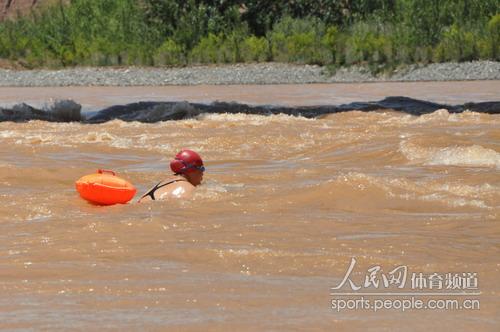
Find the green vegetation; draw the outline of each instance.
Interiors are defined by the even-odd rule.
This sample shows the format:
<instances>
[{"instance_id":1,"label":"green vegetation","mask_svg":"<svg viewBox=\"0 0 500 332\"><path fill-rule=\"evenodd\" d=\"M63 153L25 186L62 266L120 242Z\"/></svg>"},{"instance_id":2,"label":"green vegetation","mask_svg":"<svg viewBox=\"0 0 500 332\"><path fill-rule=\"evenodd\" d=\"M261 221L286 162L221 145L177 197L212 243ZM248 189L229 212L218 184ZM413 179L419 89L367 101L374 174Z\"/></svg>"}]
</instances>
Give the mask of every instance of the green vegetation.
<instances>
[{"instance_id":1,"label":"green vegetation","mask_svg":"<svg viewBox=\"0 0 500 332\"><path fill-rule=\"evenodd\" d=\"M252 1L220 0L216 1L144 0L71 0L17 18L0 23L0 57L20 62L27 67L55 67L80 65L103 66L130 65L165 66L204 63L224 63L274 61L326 65L335 67L344 65L365 64L376 71L392 68L402 64L487 59L500 60L500 2L496 0L370 0L347 1L339 0Z\"/></svg>"}]
</instances>

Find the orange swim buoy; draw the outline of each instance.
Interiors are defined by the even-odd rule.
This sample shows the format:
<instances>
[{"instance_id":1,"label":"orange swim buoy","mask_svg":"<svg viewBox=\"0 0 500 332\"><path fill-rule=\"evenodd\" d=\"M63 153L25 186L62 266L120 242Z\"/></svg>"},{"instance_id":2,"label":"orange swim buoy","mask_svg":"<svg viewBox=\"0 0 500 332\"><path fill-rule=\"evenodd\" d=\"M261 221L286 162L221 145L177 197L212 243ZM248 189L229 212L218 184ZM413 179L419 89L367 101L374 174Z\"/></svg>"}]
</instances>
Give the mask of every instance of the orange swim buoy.
<instances>
[{"instance_id":1,"label":"orange swim buoy","mask_svg":"<svg viewBox=\"0 0 500 332\"><path fill-rule=\"evenodd\" d=\"M136 188L129 182L119 177L112 171L99 169L96 174L92 174L81 177L80 179L76 181L76 189L79 193L81 197L90 202L95 204L102 205L125 204L133 198L136 192Z\"/></svg>"}]
</instances>

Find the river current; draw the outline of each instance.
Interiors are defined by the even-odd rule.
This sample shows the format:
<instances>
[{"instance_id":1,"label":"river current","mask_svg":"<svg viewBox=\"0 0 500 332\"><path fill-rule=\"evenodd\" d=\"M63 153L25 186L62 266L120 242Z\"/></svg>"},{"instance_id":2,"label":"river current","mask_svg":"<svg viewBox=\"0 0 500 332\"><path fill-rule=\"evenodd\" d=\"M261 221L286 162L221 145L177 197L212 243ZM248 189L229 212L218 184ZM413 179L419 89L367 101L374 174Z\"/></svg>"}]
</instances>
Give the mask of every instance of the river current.
<instances>
[{"instance_id":1,"label":"river current","mask_svg":"<svg viewBox=\"0 0 500 332\"><path fill-rule=\"evenodd\" d=\"M471 112L452 113L445 109L418 116L385 109L368 112L351 111L310 118L280 114L269 115L200 113L188 119L147 123L113 120L99 124L36 121L0 123L0 327L14 329L68 330L110 329L253 331L266 330L475 330L494 331L500 324L500 239L500 115ZM377 100L394 94L449 104L500 100L499 82L472 82L274 86L137 88L134 95L131 88L0 88L0 102L5 105L23 102L40 105L68 97L84 105L84 111L94 111L109 106L143 100L209 102L217 100L247 103L298 106ZM379 310L358 309L333 310L331 288L340 285L353 258L357 261L349 279L361 287L371 267L378 266L386 273L401 265L408 268L407 292L436 292L436 288L410 289L410 272L432 275L475 273L476 287L459 287L442 291L473 291L471 298L480 300L480 310ZM138 195L169 174L168 165L171 156L184 147L199 151L206 165L205 179L192 200L159 202L101 207L89 204L78 196L73 183L81 176L95 172L98 168L111 169L138 187ZM379 287L366 287L358 292L388 292L395 287L384 287L379 273ZM416 295L426 301L434 295Z\"/></svg>"}]
</instances>

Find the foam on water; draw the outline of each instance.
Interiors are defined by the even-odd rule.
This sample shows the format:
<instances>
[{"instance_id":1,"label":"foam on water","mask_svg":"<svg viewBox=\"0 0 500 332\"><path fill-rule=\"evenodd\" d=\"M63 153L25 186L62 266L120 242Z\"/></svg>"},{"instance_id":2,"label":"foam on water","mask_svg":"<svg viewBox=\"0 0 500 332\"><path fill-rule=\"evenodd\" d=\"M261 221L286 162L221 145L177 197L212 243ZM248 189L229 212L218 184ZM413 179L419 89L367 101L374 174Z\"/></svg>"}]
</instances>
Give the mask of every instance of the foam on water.
<instances>
[{"instance_id":1,"label":"foam on water","mask_svg":"<svg viewBox=\"0 0 500 332\"><path fill-rule=\"evenodd\" d=\"M416 200L436 202L454 207L462 207L467 206L485 209L491 209L494 207L487 204L486 199L494 200L494 195L499 192L500 188L498 186L487 183L473 186L461 183L436 183L431 180L411 180L407 178L383 177L355 172L350 172L340 176L336 181L347 183L351 186L361 191L367 190L372 186L382 189L386 196L397 198L404 200Z\"/></svg>"},{"instance_id":2,"label":"foam on water","mask_svg":"<svg viewBox=\"0 0 500 332\"><path fill-rule=\"evenodd\" d=\"M442 165L461 166L484 167L493 167L500 168L500 153L479 145L465 146L451 146L442 148L428 147L422 147L410 142L406 140L400 142L399 150L408 160L421 162L425 165Z\"/></svg>"},{"instance_id":3,"label":"foam on water","mask_svg":"<svg viewBox=\"0 0 500 332\"><path fill-rule=\"evenodd\" d=\"M224 113L220 114L207 113L203 113L195 117L196 120L204 121L208 121L219 122L223 124L235 122L244 122L244 125L260 125L268 123L277 122L313 122L318 120L315 118L308 118L301 116L296 115L280 114L272 114L268 115L264 114Z\"/></svg>"}]
</instances>

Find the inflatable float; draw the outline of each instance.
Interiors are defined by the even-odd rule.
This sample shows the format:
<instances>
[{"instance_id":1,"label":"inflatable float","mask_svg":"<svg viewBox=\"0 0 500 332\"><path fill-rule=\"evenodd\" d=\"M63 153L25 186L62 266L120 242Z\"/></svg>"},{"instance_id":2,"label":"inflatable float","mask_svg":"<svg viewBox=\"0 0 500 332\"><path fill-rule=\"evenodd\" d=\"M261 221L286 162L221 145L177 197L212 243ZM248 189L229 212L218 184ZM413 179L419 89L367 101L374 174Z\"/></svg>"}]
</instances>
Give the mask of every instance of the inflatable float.
<instances>
[{"instance_id":1,"label":"inflatable float","mask_svg":"<svg viewBox=\"0 0 500 332\"><path fill-rule=\"evenodd\" d=\"M130 201L134 196L136 192L136 188L129 182L119 177L112 171L99 169L97 173L84 176L76 181L76 189L82 198L94 204L103 205L124 204Z\"/></svg>"}]
</instances>

